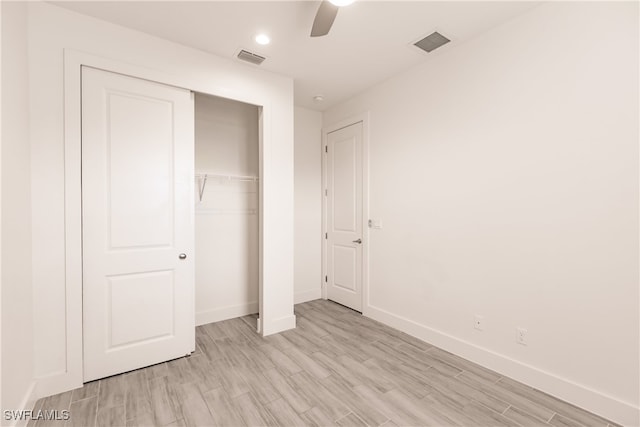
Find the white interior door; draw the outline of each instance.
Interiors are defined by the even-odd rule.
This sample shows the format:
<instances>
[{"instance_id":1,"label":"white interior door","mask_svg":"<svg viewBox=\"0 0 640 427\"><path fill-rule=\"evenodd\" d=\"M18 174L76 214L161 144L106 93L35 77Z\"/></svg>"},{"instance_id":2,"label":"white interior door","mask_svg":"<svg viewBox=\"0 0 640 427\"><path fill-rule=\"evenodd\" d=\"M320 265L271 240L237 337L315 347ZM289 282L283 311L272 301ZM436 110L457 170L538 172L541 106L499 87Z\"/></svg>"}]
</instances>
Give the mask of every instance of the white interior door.
<instances>
[{"instance_id":1,"label":"white interior door","mask_svg":"<svg viewBox=\"0 0 640 427\"><path fill-rule=\"evenodd\" d=\"M82 73L82 194L83 216L83 318L84 382L97 379L183 356L192 352L195 345L193 235L194 104L192 94L187 90L83 66Z\"/></svg>"},{"instance_id":2,"label":"white interior door","mask_svg":"<svg viewBox=\"0 0 640 427\"><path fill-rule=\"evenodd\" d=\"M329 299L361 312L362 308L362 282L363 234L362 212L363 206L363 166L362 151L363 123L359 122L328 134L327 139L327 255L327 295Z\"/></svg>"}]
</instances>

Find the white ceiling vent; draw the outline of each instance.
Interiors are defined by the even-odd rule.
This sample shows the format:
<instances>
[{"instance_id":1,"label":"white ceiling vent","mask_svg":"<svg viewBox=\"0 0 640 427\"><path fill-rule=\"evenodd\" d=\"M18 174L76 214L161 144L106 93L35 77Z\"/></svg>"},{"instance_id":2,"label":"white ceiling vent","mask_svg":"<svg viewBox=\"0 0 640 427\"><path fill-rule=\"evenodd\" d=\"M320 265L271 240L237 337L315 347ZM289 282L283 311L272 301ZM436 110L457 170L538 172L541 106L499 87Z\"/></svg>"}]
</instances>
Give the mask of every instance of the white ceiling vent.
<instances>
[{"instance_id":1,"label":"white ceiling vent","mask_svg":"<svg viewBox=\"0 0 640 427\"><path fill-rule=\"evenodd\" d=\"M451 40L437 32L434 32L413 44L419 48L428 53L442 46Z\"/></svg>"},{"instance_id":2,"label":"white ceiling vent","mask_svg":"<svg viewBox=\"0 0 640 427\"><path fill-rule=\"evenodd\" d=\"M237 57L241 60L251 63L255 65L260 65L266 58L251 52L244 50L240 50L240 51L237 55Z\"/></svg>"}]
</instances>

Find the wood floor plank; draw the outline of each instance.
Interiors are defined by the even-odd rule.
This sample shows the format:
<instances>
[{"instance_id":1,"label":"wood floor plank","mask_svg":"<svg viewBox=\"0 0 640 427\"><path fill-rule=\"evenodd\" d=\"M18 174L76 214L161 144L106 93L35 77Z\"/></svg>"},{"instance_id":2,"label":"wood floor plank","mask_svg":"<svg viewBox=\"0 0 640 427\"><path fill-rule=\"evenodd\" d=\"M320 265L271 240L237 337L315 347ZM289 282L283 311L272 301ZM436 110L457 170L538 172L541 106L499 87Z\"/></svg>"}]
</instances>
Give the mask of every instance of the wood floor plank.
<instances>
[{"instance_id":1,"label":"wood floor plank","mask_svg":"<svg viewBox=\"0 0 640 427\"><path fill-rule=\"evenodd\" d=\"M179 413L179 402L177 402L177 397L173 397L173 391L170 384L168 376L154 378L149 382L150 396L150 402L155 424L161 426L167 425L182 417Z\"/></svg>"},{"instance_id":2,"label":"wood floor plank","mask_svg":"<svg viewBox=\"0 0 640 427\"><path fill-rule=\"evenodd\" d=\"M318 379L327 378L330 374L330 372L317 362L301 350L298 347L294 346L287 351L287 355L299 366L305 371L313 376Z\"/></svg>"},{"instance_id":3,"label":"wood floor plank","mask_svg":"<svg viewBox=\"0 0 640 427\"><path fill-rule=\"evenodd\" d=\"M246 382L242 374L242 367L232 366L225 358L216 363L212 364L212 368L220 380L223 387L229 395L231 397L235 397L250 392L251 390L249 386Z\"/></svg>"},{"instance_id":4,"label":"wood floor plank","mask_svg":"<svg viewBox=\"0 0 640 427\"><path fill-rule=\"evenodd\" d=\"M367 367L362 363L360 363L348 356L340 356L337 360L342 364L361 380L363 384L368 385L377 390L384 393L384 392L392 390L394 388L394 384L383 378L378 377L373 374L372 370Z\"/></svg>"},{"instance_id":5,"label":"wood floor plank","mask_svg":"<svg viewBox=\"0 0 640 427\"><path fill-rule=\"evenodd\" d=\"M235 340L231 338L226 338L224 339L215 341L218 348L223 355L225 360L232 366L237 367L246 367L252 364L248 357L237 349L242 346L248 345L248 341L244 340Z\"/></svg>"},{"instance_id":6,"label":"wood floor plank","mask_svg":"<svg viewBox=\"0 0 640 427\"><path fill-rule=\"evenodd\" d=\"M430 384L432 388L458 402L465 404L472 400L478 401L487 407L498 413L503 413L510 405L510 404L488 394L474 388L455 378L451 378L444 375L440 372L432 368L415 374L422 378Z\"/></svg>"},{"instance_id":7,"label":"wood floor plank","mask_svg":"<svg viewBox=\"0 0 640 427\"><path fill-rule=\"evenodd\" d=\"M432 347L428 352L429 355L441 361L457 368L461 370L470 372L490 382L497 382L502 376L499 374L486 368L484 368L474 363L435 347Z\"/></svg>"},{"instance_id":8,"label":"wood floor plank","mask_svg":"<svg viewBox=\"0 0 640 427\"><path fill-rule=\"evenodd\" d=\"M352 412L337 420L335 423L342 427L368 427L368 424L355 414Z\"/></svg>"},{"instance_id":9,"label":"wood floor plank","mask_svg":"<svg viewBox=\"0 0 640 427\"><path fill-rule=\"evenodd\" d=\"M96 419L96 426L101 427L123 427L126 425L125 414L125 409L124 405L118 406L114 406L102 408L99 400L98 404L99 408Z\"/></svg>"},{"instance_id":10,"label":"wood floor plank","mask_svg":"<svg viewBox=\"0 0 640 427\"><path fill-rule=\"evenodd\" d=\"M555 411L519 395L508 391L469 372L466 371L455 377L459 380L470 386L520 409L536 417L544 420L548 420L554 415Z\"/></svg>"},{"instance_id":11,"label":"wood floor plank","mask_svg":"<svg viewBox=\"0 0 640 427\"><path fill-rule=\"evenodd\" d=\"M126 392L125 379L123 375L117 375L101 380L100 379L99 392L99 399L98 403L100 408L108 408L112 407L123 406L125 402L125 396Z\"/></svg>"},{"instance_id":12,"label":"wood floor plank","mask_svg":"<svg viewBox=\"0 0 640 427\"><path fill-rule=\"evenodd\" d=\"M389 418L376 409L377 408L365 400L361 399L353 390L349 383L344 378L332 375L319 381L324 387L342 402L366 424L376 426L388 421Z\"/></svg>"},{"instance_id":13,"label":"wood floor plank","mask_svg":"<svg viewBox=\"0 0 640 427\"><path fill-rule=\"evenodd\" d=\"M305 424L301 417L299 415L284 399L280 398L265 405L265 408L276 421L276 425L281 426L301 426Z\"/></svg>"},{"instance_id":14,"label":"wood floor plank","mask_svg":"<svg viewBox=\"0 0 640 427\"><path fill-rule=\"evenodd\" d=\"M188 358L181 358L166 362L169 375L171 381L180 384L185 384L193 382L198 379L196 375L192 372L191 367L189 363Z\"/></svg>"},{"instance_id":15,"label":"wood floor plank","mask_svg":"<svg viewBox=\"0 0 640 427\"><path fill-rule=\"evenodd\" d=\"M169 372L166 363L162 363L154 365L142 369L148 382L156 378L164 377L169 375Z\"/></svg>"},{"instance_id":16,"label":"wood floor plank","mask_svg":"<svg viewBox=\"0 0 640 427\"><path fill-rule=\"evenodd\" d=\"M249 366L254 367L259 370L264 371L268 370L275 367L275 364L258 349L258 346L251 344L245 345L237 345L238 350L242 352L249 361Z\"/></svg>"},{"instance_id":17,"label":"wood floor plank","mask_svg":"<svg viewBox=\"0 0 640 427\"><path fill-rule=\"evenodd\" d=\"M421 404L407 395L398 390L392 390L383 394L385 399L392 409L394 415L391 419L404 425L437 426L442 425L442 420L437 414L431 413Z\"/></svg>"},{"instance_id":18,"label":"wood floor plank","mask_svg":"<svg viewBox=\"0 0 640 427\"><path fill-rule=\"evenodd\" d=\"M214 362L224 356L216 344L214 339L211 338L200 326L197 330L201 331L196 333L196 342L202 351L203 354L207 357L209 361Z\"/></svg>"},{"instance_id":19,"label":"wood floor plank","mask_svg":"<svg viewBox=\"0 0 640 427\"><path fill-rule=\"evenodd\" d=\"M378 411L388 418L395 421L396 424L403 425L411 425L416 421L409 419L402 414L396 414L396 408L386 399L384 395L365 385L360 385L355 387L354 388L354 392L364 400L375 406Z\"/></svg>"},{"instance_id":20,"label":"wood floor plank","mask_svg":"<svg viewBox=\"0 0 640 427\"><path fill-rule=\"evenodd\" d=\"M203 396L211 414L213 421L213 425L218 426L239 426L243 425L243 420L238 411L234 403L222 387L205 392Z\"/></svg>"},{"instance_id":21,"label":"wood floor plank","mask_svg":"<svg viewBox=\"0 0 640 427\"><path fill-rule=\"evenodd\" d=\"M98 405L98 398L96 394L95 396L79 400L71 403L69 411L69 419L66 424L67 426L74 427L82 427L93 426L96 424L96 420Z\"/></svg>"},{"instance_id":22,"label":"wood floor plank","mask_svg":"<svg viewBox=\"0 0 640 427\"><path fill-rule=\"evenodd\" d=\"M293 383L278 370L274 368L265 372L264 374L267 379L279 393L282 397L296 412L300 414L309 410L311 407L310 403L294 388Z\"/></svg>"},{"instance_id":23,"label":"wood floor plank","mask_svg":"<svg viewBox=\"0 0 640 427\"><path fill-rule=\"evenodd\" d=\"M509 378L502 378L496 384L512 393L519 395L548 408L568 419L587 427L594 426L606 426L608 421L584 410L562 401L540 391L534 389Z\"/></svg>"},{"instance_id":24,"label":"wood floor plank","mask_svg":"<svg viewBox=\"0 0 640 427\"><path fill-rule=\"evenodd\" d=\"M577 422L563 416L559 414L555 414L551 419L549 422L549 424L555 427L584 427L583 425Z\"/></svg>"},{"instance_id":25,"label":"wood floor plank","mask_svg":"<svg viewBox=\"0 0 640 427\"><path fill-rule=\"evenodd\" d=\"M514 421L524 427L536 427L548 424L545 421L535 417L520 409L515 407L511 406L503 414L504 416Z\"/></svg>"},{"instance_id":26,"label":"wood floor plank","mask_svg":"<svg viewBox=\"0 0 640 427\"><path fill-rule=\"evenodd\" d=\"M244 368L241 373L250 390L250 392L260 404L267 404L282 397L281 396L273 385L266 378L262 372L255 368Z\"/></svg>"},{"instance_id":27,"label":"wood floor plank","mask_svg":"<svg viewBox=\"0 0 640 427\"><path fill-rule=\"evenodd\" d=\"M309 335L321 338L328 335L330 333L324 329L320 326L315 323L310 321L303 316L302 316L297 319L297 326L305 335L309 336Z\"/></svg>"},{"instance_id":28,"label":"wood floor plank","mask_svg":"<svg viewBox=\"0 0 640 427\"><path fill-rule=\"evenodd\" d=\"M257 401L251 393L247 393L234 398L233 399L240 415L244 421L244 425L249 426L277 426L278 424L277 420L271 415L269 411Z\"/></svg>"},{"instance_id":29,"label":"wood floor plank","mask_svg":"<svg viewBox=\"0 0 640 427\"><path fill-rule=\"evenodd\" d=\"M224 339L225 338L229 338L226 333L223 327L221 326L223 322L217 322L213 323L209 323L201 326L201 327L210 338L214 340Z\"/></svg>"},{"instance_id":30,"label":"wood floor plank","mask_svg":"<svg viewBox=\"0 0 640 427\"><path fill-rule=\"evenodd\" d=\"M197 383L202 393L220 387L222 383L220 378L216 371L204 353L203 355L197 356L192 356L188 358L188 361L191 371L197 379ZM219 363L219 361L215 361L214 363Z\"/></svg>"},{"instance_id":31,"label":"wood floor plank","mask_svg":"<svg viewBox=\"0 0 640 427\"><path fill-rule=\"evenodd\" d=\"M34 414L38 414L41 409L42 411L43 405L43 404L46 398L41 398L36 401L36 402L34 406L33 411ZM27 427L35 427L36 424L38 420L36 417L32 417L28 420L27 425Z\"/></svg>"},{"instance_id":32,"label":"wood floor plank","mask_svg":"<svg viewBox=\"0 0 640 427\"><path fill-rule=\"evenodd\" d=\"M318 337L314 335L306 333L305 338L318 350L315 352L321 352L328 356L333 358L337 358L338 356L347 354L347 351L341 346L336 344L334 339L332 341L330 334L323 337ZM305 351L309 354L314 354L309 351Z\"/></svg>"},{"instance_id":33,"label":"wood floor plank","mask_svg":"<svg viewBox=\"0 0 640 427\"><path fill-rule=\"evenodd\" d=\"M432 391L432 387L423 378L416 374L416 371L411 369L400 363L393 363L385 360L371 359L364 362L364 365L377 377L385 380L395 385L396 388L419 399L425 396Z\"/></svg>"},{"instance_id":34,"label":"wood floor plank","mask_svg":"<svg viewBox=\"0 0 640 427\"><path fill-rule=\"evenodd\" d=\"M479 424L477 420L475 420L461 410L458 404L452 404L451 400L437 392L435 392L424 397L421 401L430 413L439 414L443 419L442 425L461 426L474 426Z\"/></svg>"},{"instance_id":35,"label":"wood floor plank","mask_svg":"<svg viewBox=\"0 0 640 427\"><path fill-rule=\"evenodd\" d=\"M352 387L358 385L362 384L362 380L359 378L350 370L338 361L336 357L331 357L327 355L322 351L313 354L312 357L315 360L329 371L338 375L348 382Z\"/></svg>"},{"instance_id":36,"label":"wood floor plank","mask_svg":"<svg viewBox=\"0 0 640 427\"><path fill-rule=\"evenodd\" d=\"M292 345L291 348L297 348L307 354L311 354L315 352L320 351L320 347L315 343L311 341L304 335L300 333L298 329L292 329L294 330L289 330L282 333L281 334L284 338L291 342Z\"/></svg>"},{"instance_id":37,"label":"wood floor plank","mask_svg":"<svg viewBox=\"0 0 640 427\"><path fill-rule=\"evenodd\" d=\"M61 411L64 410L69 410L71 402L72 391L68 391L63 393L62 393L45 398L42 404L42 409L55 410Z\"/></svg>"},{"instance_id":38,"label":"wood floor plank","mask_svg":"<svg viewBox=\"0 0 640 427\"><path fill-rule=\"evenodd\" d=\"M155 426L155 421L152 413L145 413L133 418L126 421L126 427L144 427Z\"/></svg>"},{"instance_id":39,"label":"wood floor plank","mask_svg":"<svg viewBox=\"0 0 640 427\"><path fill-rule=\"evenodd\" d=\"M303 414L301 416L307 426L312 427L321 427L336 426L337 424L326 414L321 409L317 407L313 407L307 411Z\"/></svg>"},{"instance_id":40,"label":"wood floor plank","mask_svg":"<svg viewBox=\"0 0 640 427\"><path fill-rule=\"evenodd\" d=\"M99 381L97 380L86 383L81 387L73 390L72 393L71 402L73 402L85 399L96 396L98 396L99 386Z\"/></svg>"},{"instance_id":41,"label":"wood floor plank","mask_svg":"<svg viewBox=\"0 0 640 427\"><path fill-rule=\"evenodd\" d=\"M478 421L480 424L496 426L515 427L519 427L518 423L499 414L483 405L473 401L464 407L463 412L468 415L473 419Z\"/></svg>"},{"instance_id":42,"label":"wood floor plank","mask_svg":"<svg viewBox=\"0 0 640 427\"><path fill-rule=\"evenodd\" d=\"M177 398L180 405L180 410L181 418L186 426L205 426L213 424L213 419L208 407L200 391L200 389L196 383L179 384L176 387Z\"/></svg>"},{"instance_id":43,"label":"wood floor plank","mask_svg":"<svg viewBox=\"0 0 640 427\"><path fill-rule=\"evenodd\" d=\"M126 420L137 418L141 418L146 414L151 413L151 397L149 387L144 372L140 370L132 373L124 377L125 385L125 410Z\"/></svg>"},{"instance_id":44,"label":"wood floor plank","mask_svg":"<svg viewBox=\"0 0 640 427\"><path fill-rule=\"evenodd\" d=\"M319 383L308 373L302 371L291 376L291 379L295 385L297 390L310 404L319 408L333 420L335 420L351 412L349 408Z\"/></svg>"},{"instance_id":45,"label":"wood floor plank","mask_svg":"<svg viewBox=\"0 0 640 427\"><path fill-rule=\"evenodd\" d=\"M302 368L280 350L269 344L267 344L259 347L262 352L268 356L275 366L287 375L291 375L302 371Z\"/></svg>"}]
</instances>

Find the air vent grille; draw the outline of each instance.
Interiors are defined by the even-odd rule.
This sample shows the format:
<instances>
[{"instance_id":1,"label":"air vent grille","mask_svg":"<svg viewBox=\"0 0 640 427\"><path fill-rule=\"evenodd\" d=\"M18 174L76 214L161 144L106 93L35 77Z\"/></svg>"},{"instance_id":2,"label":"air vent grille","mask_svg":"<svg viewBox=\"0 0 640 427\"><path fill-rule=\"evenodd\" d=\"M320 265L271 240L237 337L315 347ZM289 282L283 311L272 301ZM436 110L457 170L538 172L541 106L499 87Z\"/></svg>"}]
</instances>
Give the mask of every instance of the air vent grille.
<instances>
[{"instance_id":1,"label":"air vent grille","mask_svg":"<svg viewBox=\"0 0 640 427\"><path fill-rule=\"evenodd\" d=\"M434 32L414 44L417 47L429 53L438 48L451 41L441 34L437 32Z\"/></svg>"},{"instance_id":2,"label":"air vent grille","mask_svg":"<svg viewBox=\"0 0 640 427\"><path fill-rule=\"evenodd\" d=\"M241 60L251 63L255 65L260 65L266 58L251 52L245 50L241 50L238 54L237 57Z\"/></svg>"}]
</instances>

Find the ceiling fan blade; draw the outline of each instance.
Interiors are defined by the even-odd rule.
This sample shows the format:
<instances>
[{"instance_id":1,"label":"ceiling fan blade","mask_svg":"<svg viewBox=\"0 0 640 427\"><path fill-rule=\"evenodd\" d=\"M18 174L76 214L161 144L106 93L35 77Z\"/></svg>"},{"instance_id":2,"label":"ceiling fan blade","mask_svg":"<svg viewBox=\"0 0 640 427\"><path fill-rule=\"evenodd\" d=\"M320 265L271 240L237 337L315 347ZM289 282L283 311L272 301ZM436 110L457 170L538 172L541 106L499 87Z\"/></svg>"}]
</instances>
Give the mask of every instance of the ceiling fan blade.
<instances>
[{"instance_id":1,"label":"ceiling fan blade","mask_svg":"<svg viewBox=\"0 0 640 427\"><path fill-rule=\"evenodd\" d=\"M318 37L322 36L327 35L332 26L335 19L337 15L339 7L335 6L327 0L323 0L319 7L314 20L311 32L311 37Z\"/></svg>"}]
</instances>

